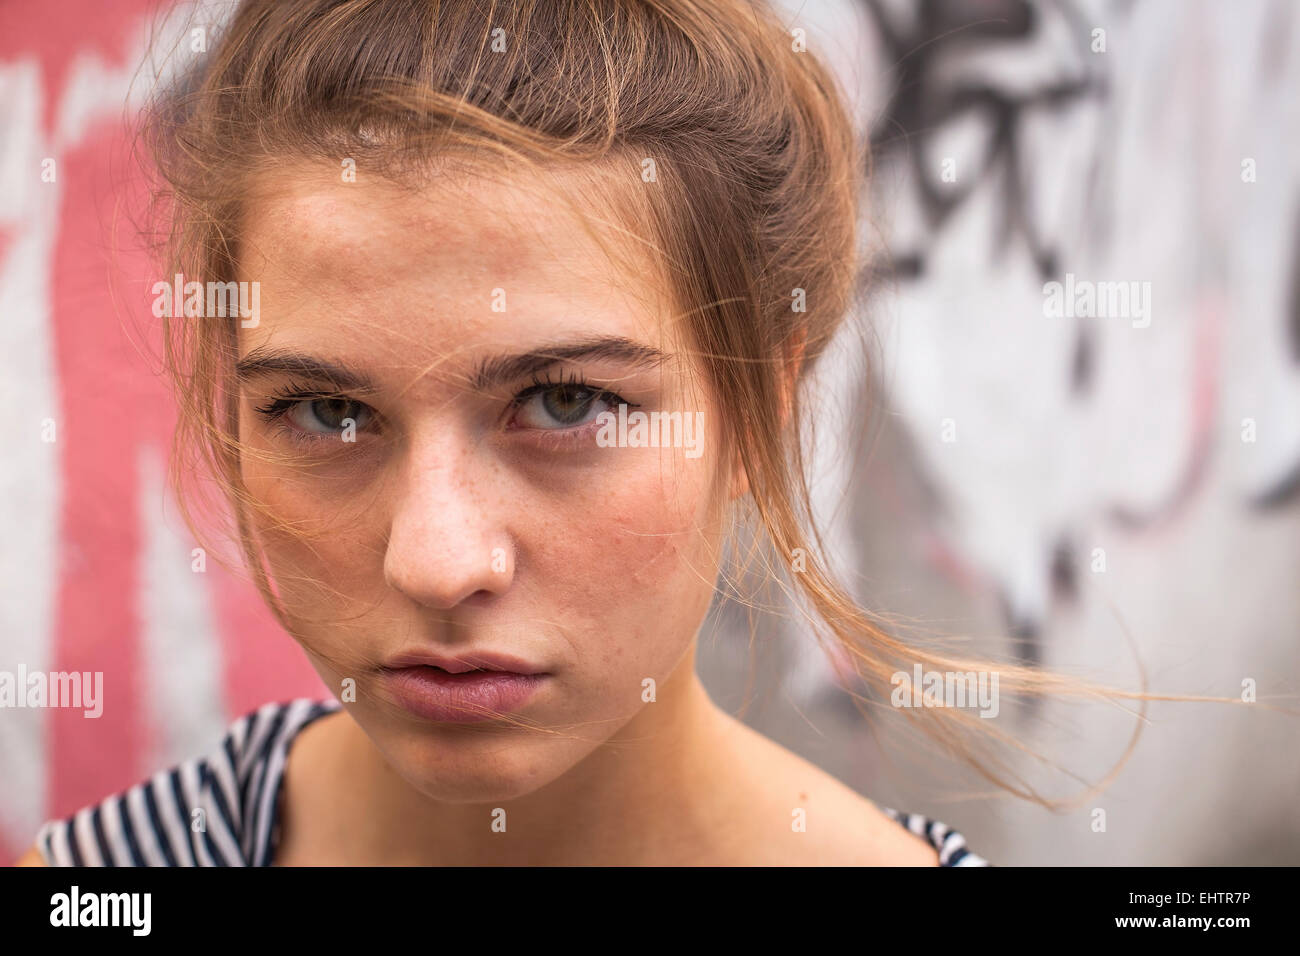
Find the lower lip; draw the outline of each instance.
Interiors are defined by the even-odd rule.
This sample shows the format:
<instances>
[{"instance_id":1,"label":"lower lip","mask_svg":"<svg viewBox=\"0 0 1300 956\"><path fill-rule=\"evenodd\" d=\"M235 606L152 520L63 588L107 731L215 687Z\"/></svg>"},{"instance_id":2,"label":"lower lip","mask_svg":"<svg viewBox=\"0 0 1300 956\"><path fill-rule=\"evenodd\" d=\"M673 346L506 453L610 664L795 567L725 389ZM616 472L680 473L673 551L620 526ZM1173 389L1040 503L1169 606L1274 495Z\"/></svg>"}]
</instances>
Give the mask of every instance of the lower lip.
<instances>
[{"instance_id":1,"label":"lower lip","mask_svg":"<svg viewBox=\"0 0 1300 956\"><path fill-rule=\"evenodd\" d=\"M465 723L483 722L503 716L521 708L537 691L546 675L529 675L500 671L479 671L462 674L452 674L429 667L407 667L385 671L386 682L396 698L406 709L424 719L442 722Z\"/></svg>"}]
</instances>

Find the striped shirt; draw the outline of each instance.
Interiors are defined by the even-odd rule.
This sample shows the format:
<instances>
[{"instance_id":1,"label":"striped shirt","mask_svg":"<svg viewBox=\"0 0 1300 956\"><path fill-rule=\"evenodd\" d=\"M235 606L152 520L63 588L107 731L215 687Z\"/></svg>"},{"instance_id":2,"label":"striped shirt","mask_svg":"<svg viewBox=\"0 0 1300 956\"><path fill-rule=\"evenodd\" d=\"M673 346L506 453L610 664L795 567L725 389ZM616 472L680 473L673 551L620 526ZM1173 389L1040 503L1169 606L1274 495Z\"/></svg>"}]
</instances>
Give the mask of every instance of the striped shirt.
<instances>
[{"instance_id":1,"label":"striped shirt","mask_svg":"<svg viewBox=\"0 0 1300 956\"><path fill-rule=\"evenodd\" d=\"M212 753L187 760L69 817L45 822L37 833L36 846L49 866L271 866L279 840L280 797L289 748L297 734L311 722L342 707L333 698L325 700L300 699L269 703L235 721ZM884 807L886 814L937 849L941 866L988 866L987 861L967 849L963 836L937 820Z\"/></svg>"}]
</instances>

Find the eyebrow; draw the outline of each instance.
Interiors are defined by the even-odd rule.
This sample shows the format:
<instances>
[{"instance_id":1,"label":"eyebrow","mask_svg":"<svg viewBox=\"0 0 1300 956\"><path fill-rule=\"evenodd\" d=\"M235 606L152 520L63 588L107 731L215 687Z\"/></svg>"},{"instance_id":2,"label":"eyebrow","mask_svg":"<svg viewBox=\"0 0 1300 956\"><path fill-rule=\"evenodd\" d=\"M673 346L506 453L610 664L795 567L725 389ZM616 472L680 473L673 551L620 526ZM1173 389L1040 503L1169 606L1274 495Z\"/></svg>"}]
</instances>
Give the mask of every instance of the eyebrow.
<instances>
[{"instance_id":1,"label":"eyebrow","mask_svg":"<svg viewBox=\"0 0 1300 956\"><path fill-rule=\"evenodd\" d=\"M236 363L236 378L241 384L260 378L282 374L299 376L328 382L339 390L354 391L376 391L376 385L368 376L341 363L333 362L304 353L277 348L257 347Z\"/></svg>"},{"instance_id":2,"label":"eyebrow","mask_svg":"<svg viewBox=\"0 0 1300 956\"><path fill-rule=\"evenodd\" d=\"M525 352L488 357L479 362L470 379L471 388L484 391L494 386L515 381L563 361L586 360L615 360L639 367L654 367L668 360L668 353L621 336L596 336L572 341L558 343ZM343 363L332 361L294 350L259 346L236 363L236 377L241 384L260 377L285 374L325 381L341 391L372 392L379 390L379 385L370 376Z\"/></svg>"},{"instance_id":3,"label":"eyebrow","mask_svg":"<svg viewBox=\"0 0 1300 956\"><path fill-rule=\"evenodd\" d=\"M481 361L471 379L471 387L477 390L486 390L493 386L515 381L563 361L586 360L610 360L622 362L637 367L653 367L665 362L668 356L665 352L620 336L597 336L522 353L492 357Z\"/></svg>"}]
</instances>

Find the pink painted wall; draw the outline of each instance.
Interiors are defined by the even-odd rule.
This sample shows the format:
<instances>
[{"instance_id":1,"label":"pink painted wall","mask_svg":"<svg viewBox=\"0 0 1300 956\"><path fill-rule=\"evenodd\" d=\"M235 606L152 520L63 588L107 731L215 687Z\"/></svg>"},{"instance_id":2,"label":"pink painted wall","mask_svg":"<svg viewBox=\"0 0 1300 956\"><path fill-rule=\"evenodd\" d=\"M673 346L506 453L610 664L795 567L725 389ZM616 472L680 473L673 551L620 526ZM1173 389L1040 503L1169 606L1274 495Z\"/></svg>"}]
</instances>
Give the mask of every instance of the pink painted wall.
<instances>
[{"instance_id":1,"label":"pink painted wall","mask_svg":"<svg viewBox=\"0 0 1300 956\"><path fill-rule=\"evenodd\" d=\"M159 337L148 290L157 278L124 211L139 197L140 180L129 158L124 103L148 33L161 22L158 4L127 0L25 1L0 5L0 301L4 316L0 355L9 406L3 473L5 491L1 669L103 671L105 709L97 720L70 709L0 710L0 861L9 861L28 847L42 819L69 813L212 743L229 720L271 699L327 693L293 641L277 626L252 589L209 560L204 574L191 571L191 542L174 510L165 509L161 478L175 412L158 371ZM194 707L179 723L170 702L186 698ZM45 420L54 420L54 442L42 441ZM46 159L53 159L53 182L42 179Z\"/></svg>"}]
</instances>

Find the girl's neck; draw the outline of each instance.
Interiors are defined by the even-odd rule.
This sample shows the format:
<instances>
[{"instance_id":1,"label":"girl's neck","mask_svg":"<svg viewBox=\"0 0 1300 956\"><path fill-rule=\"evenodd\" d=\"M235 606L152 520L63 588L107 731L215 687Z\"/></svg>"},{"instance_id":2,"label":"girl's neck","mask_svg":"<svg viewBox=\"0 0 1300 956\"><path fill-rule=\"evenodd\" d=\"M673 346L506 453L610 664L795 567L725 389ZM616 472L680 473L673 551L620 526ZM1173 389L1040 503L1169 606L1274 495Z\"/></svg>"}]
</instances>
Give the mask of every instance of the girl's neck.
<instances>
[{"instance_id":1,"label":"girl's neck","mask_svg":"<svg viewBox=\"0 0 1300 956\"><path fill-rule=\"evenodd\" d=\"M747 807L746 792L742 726L712 703L688 659L669 682L660 685L656 702L644 704L636 717L562 776L522 797L478 803L437 802L416 790L393 770L372 741L348 714L328 718L307 729L295 746L286 772L284 834L276 863L308 862L363 864L455 865L684 863L714 861L729 854L744 828L736 826Z\"/></svg>"}]
</instances>

